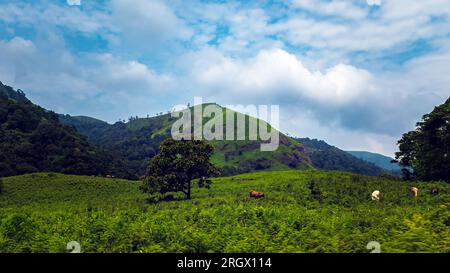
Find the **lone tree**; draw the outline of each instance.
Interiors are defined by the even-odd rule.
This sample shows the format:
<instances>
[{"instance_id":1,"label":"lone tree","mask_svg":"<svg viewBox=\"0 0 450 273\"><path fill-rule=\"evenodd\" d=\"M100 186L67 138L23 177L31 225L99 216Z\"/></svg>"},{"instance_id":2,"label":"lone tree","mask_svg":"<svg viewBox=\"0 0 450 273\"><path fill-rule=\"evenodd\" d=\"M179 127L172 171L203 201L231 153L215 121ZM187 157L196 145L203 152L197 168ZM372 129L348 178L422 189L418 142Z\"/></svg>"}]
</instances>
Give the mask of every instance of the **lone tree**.
<instances>
[{"instance_id":1,"label":"lone tree","mask_svg":"<svg viewBox=\"0 0 450 273\"><path fill-rule=\"evenodd\" d=\"M162 195L169 192L180 192L184 193L187 199L191 199L191 192L192 180L198 179L198 187L210 188L211 181L207 177L218 174L218 170L209 162L214 149L211 145L204 141L192 141L184 140L178 141L171 139L166 139L160 146L160 151L156 156L152 158L148 171L141 188L143 192L153 195L158 193Z\"/></svg>"},{"instance_id":2,"label":"lone tree","mask_svg":"<svg viewBox=\"0 0 450 273\"><path fill-rule=\"evenodd\" d=\"M400 165L404 167L403 171L405 178L415 178L427 181L432 180L442 180L450 182L450 97L445 103L437 107L429 114L423 116L422 121L418 122L416 130L406 133L398 143L400 152L396 152L396 160Z\"/></svg>"}]
</instances>

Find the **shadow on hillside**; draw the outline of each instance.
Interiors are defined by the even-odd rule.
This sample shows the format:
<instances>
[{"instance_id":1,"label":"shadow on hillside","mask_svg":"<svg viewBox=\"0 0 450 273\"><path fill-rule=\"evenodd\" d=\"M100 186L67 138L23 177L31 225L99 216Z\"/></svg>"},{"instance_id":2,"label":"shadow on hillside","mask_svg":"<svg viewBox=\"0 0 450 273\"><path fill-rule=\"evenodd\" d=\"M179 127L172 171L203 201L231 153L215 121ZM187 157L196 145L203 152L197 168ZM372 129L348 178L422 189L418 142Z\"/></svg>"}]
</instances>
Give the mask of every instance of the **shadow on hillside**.
<instances>
[{"instance_id":1,"label":"shadow on hillside","mask_svg":"<svg viewBox=\"0 0 450 273\"><path fill-rule=\"evenodd\" d=\"M186 200L185 196L181 194L175 193L168 193L161 196L161 195L150 196L150 197L146 199L146 202L150 204L153 204L161 202L170 202L181 201Z\"/></svg>"}]
</instances>

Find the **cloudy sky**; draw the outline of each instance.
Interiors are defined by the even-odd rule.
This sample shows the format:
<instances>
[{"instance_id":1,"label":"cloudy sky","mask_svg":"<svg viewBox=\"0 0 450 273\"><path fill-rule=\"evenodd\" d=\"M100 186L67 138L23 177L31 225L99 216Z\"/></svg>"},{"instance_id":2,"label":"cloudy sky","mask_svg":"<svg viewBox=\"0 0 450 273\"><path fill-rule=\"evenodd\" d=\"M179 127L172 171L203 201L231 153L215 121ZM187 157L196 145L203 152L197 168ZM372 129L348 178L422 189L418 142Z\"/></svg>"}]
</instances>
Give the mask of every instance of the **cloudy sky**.
<instances>
[{"instance_id":1,"label":"cloudy sky","mask_svg":"<svg viewBox=\"0 0 450 273\"><path fill-rule=\"evenodd\" d=\"M365 150L391 155L396 151L396 142L403 133L412 129L420 117L445 101L450 95L450 0L413 1L409 0L296 0L224 1L188 0L0 0L0 82L22 89L35 103L60 113L91 116L112 122L132 116L145 116L170 109L176 105L193 101L194 96L202 96L205 101L214 101L220 104L278 104L281 112L280 130L297 136L318 138L344 149Z\"/></svg>"}]
</instances>

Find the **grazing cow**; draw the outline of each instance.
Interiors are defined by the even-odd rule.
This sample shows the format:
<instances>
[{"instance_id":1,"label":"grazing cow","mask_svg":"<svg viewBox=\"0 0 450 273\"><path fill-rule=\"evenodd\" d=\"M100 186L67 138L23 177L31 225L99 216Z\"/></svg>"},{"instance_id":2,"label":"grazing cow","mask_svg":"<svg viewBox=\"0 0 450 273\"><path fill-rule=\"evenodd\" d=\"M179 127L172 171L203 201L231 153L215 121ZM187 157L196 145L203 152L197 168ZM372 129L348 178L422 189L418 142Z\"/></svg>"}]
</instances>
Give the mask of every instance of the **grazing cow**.
<instances>
[{"instance_id":1,"label":"grazing cow","mask_svg":"<svg viewBox=\"0 0 450 273\"><path fill-rule=\"evenodd\" d=\"M417 198L418 193L419 189L416 187L410 187L409 192L410 190L410 192L414 198Z\"/></svg>"},{"instance_id":2,"label":"grazing cow","mask_svg":"<svg viewBox=\"0 0 450 273\"><path fill-rule=\"evenodd\" d=\"M111 179L114 177L111 175L106 175L106 178Z\"/></svg>"},{"instance_id":3,"label":"grazing cow","mask_svg":"<svg viewBox=\"0 0 450 273\"><path fill-rule=\"evenodd\" d=\"M263 198L265 197L264 193L254 191L250 191L249 195L251 199L252 198L258 199Z\"/></svg>"},{"instance_id":4,"label":"grazing cow","mask_svg":"<svg viewBox=\"0 0 450 273\"><path fill-rule=\"evenodd\" d=\"M430 194L433 195L438 195L439 193L439 189L438 188L435 188L431 189L431 190Z\"/></svg>"},{"instance_id":5,"label":"grazing cow","mask_svg":"<svg viewBox=\"0 0 450 273\"><path fill-rule=\"evenodd\" d=\"M372 200L375 201L379 201L380 199L380 191L377 190L373 192L371 196Z\"/></svg>"}]
</instances>

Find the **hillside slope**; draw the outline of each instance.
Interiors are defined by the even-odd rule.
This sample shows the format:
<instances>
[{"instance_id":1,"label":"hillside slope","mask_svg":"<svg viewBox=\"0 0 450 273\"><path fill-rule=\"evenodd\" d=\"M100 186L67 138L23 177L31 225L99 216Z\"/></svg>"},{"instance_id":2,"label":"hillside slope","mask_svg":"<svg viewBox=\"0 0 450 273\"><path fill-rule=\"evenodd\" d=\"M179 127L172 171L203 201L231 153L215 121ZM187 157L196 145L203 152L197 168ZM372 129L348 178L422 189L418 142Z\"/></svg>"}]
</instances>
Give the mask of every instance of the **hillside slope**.
<instances>
[{"instance_id":1,"label":"hillside slope","mask_svg":"<svg viewBox=\"0 0 450 273\"><path fill-rule=\"evenodd\" d=\"M5 85L0 81L0 98L3 99L8 99L12 100L16 102L30 102L26 97L25 93L21 90L20 89L16 91L12 87Z\"/></svg>"},{"instance_id":2,"label":"hillside slope","mask_svg":"<svg viewBox=\"0 0 450 273\"><path fill-rule=\"evenodd\" d=\"M110 125L106 122L93 118L84 116L80 116L72 117L69 115L65 115L59 114L58 116L60 121L64 124L75 127L79 133L88 137L88 139L99 139L104 132Z\"/></svg>"},{"instance_id":3,"label":"hillside slope","mask_svg":"<svg viewBox=\"0 0 450 273\"><path fill-rule=\"evenodd\" d=\"M128 172L122 168L120 163L103 151L99 150L89 143L86 138L78 133L71 127L60 123L57 115L34 104L26 98L24 93L13 89L0 83L0 176L6 176L41 171L50 171L75 174L84 174L88 175L107 174L113 170L126 178Z\"/></svg>"},{"instance_id":4,"label":"hillside slope","mask_svg":"<svg viewBox=\"0 0 450 273\"><path fill-rule=\"evenodd\" d=\"M261 172L214 179L211 190L194 188L192 200L165 202L154 204L145 203L146 196L139 191L140 182L115 179L43 173L4 178L5 192L0 197L0 252L66 252L66 244L71 241L79 241L82 253L97 252L176 252L183 253L232 252L256 253L261 252L343 252L354 253L369 252L366 248L369 241L379 241L382 252L450 252L450 184L433 182L416 184L420 189L418 200L411 198L407 188L414 184L383 178L364 176L332 171L306 170L301 171ZM248 198L249 190L264 191L266 199L256 200ZM370 193L376 189L382 191L382 200L376 203L370 200ZM428 191L435 186L441 190L439 196L431 196Z\"/></svg>"},{"instance_id":5,"label":"hillside slope","mask_svg":"<svg viewBox=\"0 0 450 273\"><path fill-rule=\"evenodd\" d=\"M126 122L118 122L112 125L90 118L80 117L60 116L61 122L73 126L79 131L86 135L92 143L112 153L124 161L128 169L138 176L143 175L150 160L158 151L160 143L165 139L171 136L171 130L173 123L178 119L172 118L170 113L149 118L133 118ZM212 141L215 151L213 157L213 163L222 169L222 175L229 175L260 170L282 170L311 168L311 162L302 144L280 133L280 146L275 152L260 152L260 141ZM246 115L246 125L251 117ZM205 124L210 119L204 119Z\"/></svg>"},{"instance_id":6,"label":"hillside slope","mask_svg":"<svg viewBox=\"0 0 450 273\"><path fill-rule=\"evenodd\" d=\"M400 173L401 173L401 168L398 164L392 163L390 162L394 159L393 158L386 156L380 154L363 151L346 151L350 154L365 161L370 162L382 168L393 172Z\"/></svg>"},{"instance_id":7,"label":"hillside slope","mask_svg":"<svg viewBox=\"0 0 450 273\"><path fill-rule=\"evenodd\" d=\"M346 171L369 175L379 175L388 172L388 171L381 168L372 163L360 159L336 147L332 146L321 140L305 138L298 138L297 140L303 143L307 150L314 166L320 169Z\"/></svg>"}]
</instances>

